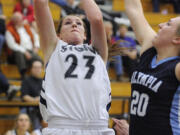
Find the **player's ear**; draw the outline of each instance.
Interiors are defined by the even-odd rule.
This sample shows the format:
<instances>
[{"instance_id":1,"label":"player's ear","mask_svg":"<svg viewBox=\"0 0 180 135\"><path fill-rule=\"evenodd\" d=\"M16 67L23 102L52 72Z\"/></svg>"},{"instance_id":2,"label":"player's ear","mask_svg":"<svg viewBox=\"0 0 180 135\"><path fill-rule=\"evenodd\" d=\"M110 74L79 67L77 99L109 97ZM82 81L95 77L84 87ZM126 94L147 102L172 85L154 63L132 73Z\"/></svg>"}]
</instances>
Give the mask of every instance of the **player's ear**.
<instances>
[{"instance_id":1,"label":"player's ear","mask_svg":"<svg viewBox=\"0 0 180 135\"><path fill-rule=\"evenodd\" d=\"M84 41L87 39L86 34L85 32L84 36L83 40L84 38Z\"/></svg>"},{"instance_id":2,"label":"player's ear","mask_svg":"<svg viewBox=\"0 0 180 135\"><path fill-rule=\"evenodd\" d=\"M60 33L57 33L58 38L62 40Z\"/></svg>"}]
</instances>

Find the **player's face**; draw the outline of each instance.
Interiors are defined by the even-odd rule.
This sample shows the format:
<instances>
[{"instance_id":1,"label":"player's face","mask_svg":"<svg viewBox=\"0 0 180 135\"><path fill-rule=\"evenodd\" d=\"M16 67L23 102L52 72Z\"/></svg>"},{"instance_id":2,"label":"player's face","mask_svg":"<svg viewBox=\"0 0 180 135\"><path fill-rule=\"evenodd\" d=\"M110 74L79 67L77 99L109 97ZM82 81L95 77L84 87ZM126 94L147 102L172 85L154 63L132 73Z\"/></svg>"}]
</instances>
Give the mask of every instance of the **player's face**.
<instances>
[{"instance_id":1,"label":"player's face","mask_svg":"<svg viewBox=\"0 0 180 135\"><path fill-rule=\"evenodd\" d=\"M65 17L62 23L61 30L59 35L60 39L68 43L69 44L77 45L78 44L83 44L83 42L86 38L85 34L85 30L83 22L79 17L75 16L71 16L73 15Z\"/></svg>"},{"instance_id":2,"label":"player's face","mask_svg":"<svg viewBox=\"0 0 180 135\"><path fill-rule=\"evenodd\" d=\"M22 131L27 131L30 127L30 122L29 117L25 114L20 114L17 120L17 128Z\"/></svg>"},{"instance_id":3,"label":"player's face","mask_svg":"<svg viewBox=\"0 0 180 135\"><path fill-rule=\"evenodd\" d=\"M159 30L156 37L154 38L153 43L155 46L160 45L170 45L174 42L173 41L177 36L177 29L180 24L180 17L175 17L177 18L173 18L171 19L167 22L159 24Z\"/></svg>"}]
</instances>

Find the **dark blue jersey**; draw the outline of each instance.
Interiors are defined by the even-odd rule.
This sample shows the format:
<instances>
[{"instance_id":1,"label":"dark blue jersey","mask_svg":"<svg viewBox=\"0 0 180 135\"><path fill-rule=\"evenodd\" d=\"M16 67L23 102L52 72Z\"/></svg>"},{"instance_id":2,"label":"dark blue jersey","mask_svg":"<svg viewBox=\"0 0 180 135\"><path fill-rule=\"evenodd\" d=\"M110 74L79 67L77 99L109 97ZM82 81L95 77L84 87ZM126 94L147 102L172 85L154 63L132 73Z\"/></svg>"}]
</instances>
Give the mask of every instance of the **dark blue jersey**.
<instances>
[{"instance_id":1,"label":"dark blue jersey","mask_svg":"<svg viewBox=\"0 0 180 135\"><path fill-rule=\"evenodd\" d=\"M150 48L141 56L140 61L138 65L131 78L132 90L131 97L130 120L130 135L180 135L180 84L175 75L175 68L178 62L180 62L180 57L170 57L162 60L156 63L156 56L157 54L155 48Z\"/></svg>"}]
</instances>

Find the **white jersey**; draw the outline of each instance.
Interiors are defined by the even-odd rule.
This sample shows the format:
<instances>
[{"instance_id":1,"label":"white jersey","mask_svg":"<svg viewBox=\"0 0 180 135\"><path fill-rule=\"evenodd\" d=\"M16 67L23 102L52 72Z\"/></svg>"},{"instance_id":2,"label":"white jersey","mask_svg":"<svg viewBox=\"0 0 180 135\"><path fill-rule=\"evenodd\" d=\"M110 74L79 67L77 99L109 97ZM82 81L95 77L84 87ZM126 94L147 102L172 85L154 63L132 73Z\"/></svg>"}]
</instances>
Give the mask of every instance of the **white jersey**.
<instances>
[{"instance_id":1,"label":"white jersey","mask_svg":"<svg viewBox=\"0 0 180 135\"><path fill-rule=\"evenodd\" d=\"M61 40L59 40L57 46L52 54L46 67L45 74L45 78L43 82L43 90L41 91L40 102L40 108L43 119L49 123L53 123L53 121L57 119L62 120L60 119L83 120L103 120L108 122L109 116L107 111L109 107L111 100L111 91L109 78L107 72L106 67L101 57L94 48L90 45L86 44L73 46L74 45L69 45Z\"/></svg>"},{"instance_id":2,"label":"white jersey","mask_svg":"<svg viewBox=\"0 0 180 135\"><path fill-rule=\"evenodd\" d=\"M8 131L9 134L13 135L17 135L16 130L12 130ZM30 135L30 133L29 132L25 132L25 135Z\"/></svg>"},{"instance_id":3,"label":"white jersey","mask_svg":"<svg viewBox=\"0 0 180 135\"><path fill-rule=\"evenodd\" d=\"M37 129L32 132L36 135L43 135L40 129Z\"/></svg>"}]
</instances>

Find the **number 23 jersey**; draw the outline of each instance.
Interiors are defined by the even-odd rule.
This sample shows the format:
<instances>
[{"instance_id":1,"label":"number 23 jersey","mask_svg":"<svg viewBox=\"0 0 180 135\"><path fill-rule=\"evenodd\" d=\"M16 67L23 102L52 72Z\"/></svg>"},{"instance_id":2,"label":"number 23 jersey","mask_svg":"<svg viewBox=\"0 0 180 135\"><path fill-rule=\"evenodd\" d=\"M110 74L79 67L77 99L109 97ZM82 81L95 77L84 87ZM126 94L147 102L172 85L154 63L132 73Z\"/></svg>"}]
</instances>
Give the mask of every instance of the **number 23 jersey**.
<instances>
[{"instance_id":1,"label":"number 23 jersey","mask_svg":"<svg viewBox=\"0 0 180 135\"><path fill-rule=\"evenodd\" d=\"M156 52L155 48L151 48L142 54L142 55L136 69L133 73L131 78L132 90L131 96L130 119L130 135L179 135L180 133L180 88L180 84L175 75L175 68L178 62L180 62L180 57L170 57L162 60L156 63Z\"/></svg>"},{"instance_id":2,"label":"number 23 jersey","mask_svg":"<svg viewBox=\"0 0 180 135\"><path fill-rule=\"evenodd\" d=\"M107 111L109 107L108 103L109 104L111 100L111 95L110 84L108 76L105 65L102 59L95 49L90 45L86 44L80 45L68 45L64 41L59 40L55 50L52 54L46 67L45 76L43 83L43 89L41 92L40 107L42 115L44 120L48 121L51 117L64 118L79 120L83 119L84 120L108 120L109 116Z\"/></svg>"}]
</instances>

